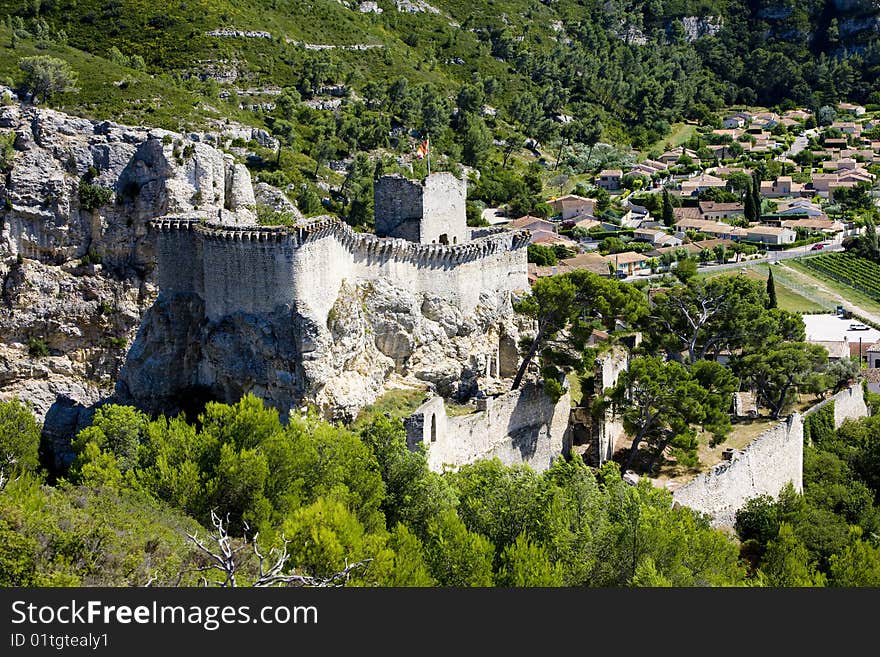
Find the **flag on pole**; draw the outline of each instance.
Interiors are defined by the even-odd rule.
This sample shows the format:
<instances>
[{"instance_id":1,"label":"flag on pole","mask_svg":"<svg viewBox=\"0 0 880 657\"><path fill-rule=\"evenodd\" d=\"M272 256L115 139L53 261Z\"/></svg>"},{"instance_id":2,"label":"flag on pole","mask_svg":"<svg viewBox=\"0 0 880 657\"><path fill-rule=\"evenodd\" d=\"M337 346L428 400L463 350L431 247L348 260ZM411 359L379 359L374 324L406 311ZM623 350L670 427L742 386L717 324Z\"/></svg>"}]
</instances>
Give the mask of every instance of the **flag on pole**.
<instances>
[{"instance_id":1,"label":"flag on pole","mask_svg":"<svg viewBox=\"0 0 880 657\"><path fill-rule=\"evenodd\" d=\"M415 155L417 159L424 159L428 154L428 149L429 147L427 139L419 145Z\"/></svg>"}]
</instances>

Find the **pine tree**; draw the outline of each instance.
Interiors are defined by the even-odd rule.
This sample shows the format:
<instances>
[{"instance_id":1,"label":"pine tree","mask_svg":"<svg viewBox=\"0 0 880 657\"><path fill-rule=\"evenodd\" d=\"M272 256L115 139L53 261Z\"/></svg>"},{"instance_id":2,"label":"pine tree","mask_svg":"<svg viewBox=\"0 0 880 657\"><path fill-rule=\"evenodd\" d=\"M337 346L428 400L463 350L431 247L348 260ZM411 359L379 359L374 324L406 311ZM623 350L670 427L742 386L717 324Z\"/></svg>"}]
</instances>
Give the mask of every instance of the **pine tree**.
<instances>
[{"instance_id":1,"label":"pine tree","mask_svg":"<svg viewBox=\"0 0 880 657\"><path fill-rule=\"evenodd\" d=\"M665 226L670 227L674 224L674 214L672 205L668 190L664 189L663 196L662 218Z\"/></svg>"},{"instance_id":2,"label":"pine tree","mask_svg":"<svg viewBox=\"0 0 880 657\"><path fill-rule=\"evenodd\" d=\"M777 308L778 305L776 292L775 287L775 283L772 269L769 270L769 275L767 280L766 289L769 298L768 305L768 309Z\"/></svg>"}]
</instances>

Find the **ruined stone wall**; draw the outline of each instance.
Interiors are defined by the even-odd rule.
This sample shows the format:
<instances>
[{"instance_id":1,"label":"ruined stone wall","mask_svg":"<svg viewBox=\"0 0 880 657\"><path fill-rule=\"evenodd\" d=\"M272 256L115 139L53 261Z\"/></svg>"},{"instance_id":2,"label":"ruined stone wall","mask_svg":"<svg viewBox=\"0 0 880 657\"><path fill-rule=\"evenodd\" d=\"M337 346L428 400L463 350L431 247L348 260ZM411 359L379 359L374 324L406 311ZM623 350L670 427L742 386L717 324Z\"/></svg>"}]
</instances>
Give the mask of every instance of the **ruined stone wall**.
<instances>
[{"instance_id":1,"label":"ruined stone wall","mask_svg":"<svg viewBox=\"0 0 880 657\"><path fill-rule=\"evenodd\" d=\"M673 499L675 503L706 513L711 516L713 526L733 526L736 512L750 499L764 494L776 497L788 482L792 482L797 491L803 491L803 448L804 436L802 415L795 413L758 436L743 452L735 453L732 460L724 461L673 492Z\"/></svg>"},{"instance_id":2,"label":"ruined stone wall","mask_svg":"<svg viewBox=\"0 0 880 657\"><path fill-rule=\"evenodd\" d=\"M839 428L846 419L857 419L868 415L868 408L865 402L864 395L864 391L860 382L843 390L832 397L834 404L835 428Z\"/></svg>"},{"instance_id":3,"label":"ruined stone wall","mask_svg":"<svg viewBox=\"0 0 880 657\"><path fill-rule=\"evenodd\" d=\"M788 481L792 481L798 491L802 490L803 454L804 431L802 417L796 413L788 420L781 422L761 435L731 461L726 461L673 492L675 502L711 514L716 525L733 525L736 511L750 498L763 494L775 496ZM834 403L835 427L840 427L846 419L855 419L866 416L869 412L864 401L862 385L858 382L805 411L805 415L810 415L830 403Z\"/></svg>"},{"instance_id":4,"label":"ruined stone wall","mask_svg":"<svg viewBox=\"0 0 880 657\"><path fill-rule=\"evenodd\" d=\"M406 420L407 442L411 449L421 442L426 444L429 467L435 471L441 471L446 467L455 467L481 459L498 457L506 465L526 463L538 472L546 470L557 457L568 452L569 446L568 422L571 402L567 391L556 403L547 396L540 385L528 384L522 388L499 396L478 401L478 411L465 416L449 417L446 413L444 402L439 396L431 398Z\"/></svg>"},{"instance_id":5,"label":"ruined stone wall","mask_svg":"<svg viewBox=\"0 0 880 657\"><path fill-rule=\"evenodd\" d=\"M603 420L598 426L598 435L595 441L597 451L595 455L596 461L600 464L612 458L618 441L626 436L622 420L612 409L608 409ZM629 352L625 347L615 346L608 352L601 355L597 360L599 366L596 374L598 393L617 384L620 374L628 369L629 359Z\"/></svg>"}]
</instances>

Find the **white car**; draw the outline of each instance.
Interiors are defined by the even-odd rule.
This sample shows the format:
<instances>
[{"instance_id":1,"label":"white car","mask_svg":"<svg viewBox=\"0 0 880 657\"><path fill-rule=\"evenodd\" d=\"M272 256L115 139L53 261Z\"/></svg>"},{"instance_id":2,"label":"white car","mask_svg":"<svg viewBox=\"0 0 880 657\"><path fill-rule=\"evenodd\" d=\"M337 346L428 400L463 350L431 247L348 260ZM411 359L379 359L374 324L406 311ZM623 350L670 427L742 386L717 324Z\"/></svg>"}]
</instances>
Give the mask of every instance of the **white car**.
<instances>
[{"instance_id":1,"label":"white car","mask_svg":"<svg viewBox=\"0 0 880 657\"><path fill-rule=\"evenodd\" d=\"M849 330L870 330L870 327L862 323L851 323L849 326Z\"/></svg>"}]
</instances>

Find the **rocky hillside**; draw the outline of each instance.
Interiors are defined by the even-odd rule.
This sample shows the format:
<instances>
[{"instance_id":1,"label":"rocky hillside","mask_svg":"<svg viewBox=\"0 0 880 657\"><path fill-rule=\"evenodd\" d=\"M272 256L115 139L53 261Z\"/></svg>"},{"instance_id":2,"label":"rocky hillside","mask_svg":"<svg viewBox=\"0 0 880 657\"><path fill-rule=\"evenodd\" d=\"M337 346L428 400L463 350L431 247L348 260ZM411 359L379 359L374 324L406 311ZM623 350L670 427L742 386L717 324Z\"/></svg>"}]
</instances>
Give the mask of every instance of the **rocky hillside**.
<instances>
[{"instance_id":1,"label":"rocky hillside","mask_svg":"<svg viewBox=\"0 0 880 657\"><path fill-rule=\"evenodd\" d=\"M18 396L32 402L41 420L59 400L88 406L111 394L127 351L144 314L156 296L153 270L156 256L145 226L149 219L169 213L199 212L240 221L253 220L254 194L247 169L217 149L170 132L81 119L57 112L12 104L0 108L0 142L4 143L0 188L0 280L3 284L0 311L0 388L2 397Z\"/></svg>"},{"instance_id":2,"label":"rocky hillside","mask_svg":"<svg viewBox=\"0 0 880 657\"><path fill-rule=\"evenodd\" d=\"M251 391L285 412L305 401L317 403L330 417L349 418L383 392L391 378L451 395L468 396L478 384L487 389L485 356L503 337L512 350L519 333L510 308L482 309L470 318L440 299L421 298L381 283L345 286L325 326L316 325L289 308L269 318L241 314L206 324L201 298L157 297L155 243L146 223L162 215L194 215L226 223L253 224L256 206L290 213L292 207L281 192L262 182L255 193L248 170L231 155L206 142L225 143L221 133L193 135L77 118L55 111L13 104L0 108L0 142L5 143L0 199L0 282L0 398L20 397L32 403L51 440L63 441L86 419L88 407L107 399L132 402L153 412L187 410L194 396L232 401Z\"/></svg>"}]
</instances>

